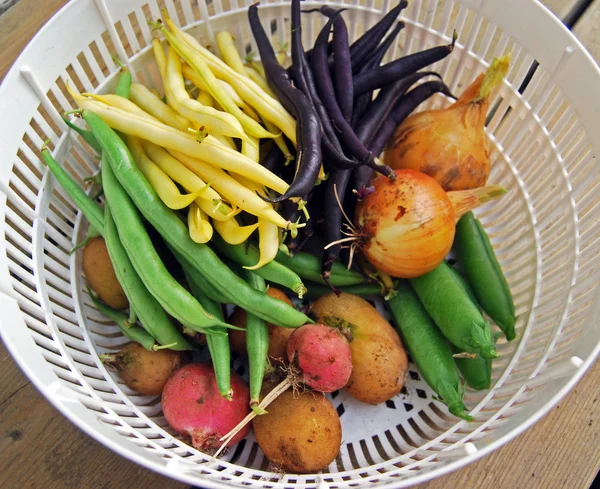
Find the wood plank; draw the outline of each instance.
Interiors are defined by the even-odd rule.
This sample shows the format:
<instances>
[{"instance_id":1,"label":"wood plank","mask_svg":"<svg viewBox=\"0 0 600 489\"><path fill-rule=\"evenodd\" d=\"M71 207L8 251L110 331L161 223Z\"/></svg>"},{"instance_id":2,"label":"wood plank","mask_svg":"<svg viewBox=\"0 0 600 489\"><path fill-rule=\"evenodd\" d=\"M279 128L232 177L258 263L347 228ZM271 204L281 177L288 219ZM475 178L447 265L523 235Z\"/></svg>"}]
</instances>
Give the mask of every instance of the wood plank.
<instances>
[{"instance_id":1,"label":"wood plank","mask_svg":"<svg viewBox=\"0 0 600 489\"><path fill-rule=\"evenodd\" d=\"M1 487L63 489L143 487L149 489L184 489L186 485L162 477L122 458L88 437L53 408L21 373L4 348L0 345L0 461ZM476 488L481 489L588 488L600 466L600 392L600 363L587 373L581 383L539 423L509 444L474 464L432 482L418 486L417 489ZM32 36L56 10L65 4L67 0L19 0L18 4L0 17L0 80ZM600 37L597 33L600 25L600 1L597 1L574 31L596 58L600 60ZM575 0L545 0L545 4L558 16L564 16Z\"/></svg>"},{"instance_id":2,"label":"wood plank","mask_svg":"<svg viewBox=\"0 0 600 489\"><path fill-rule=\"evenodd\" d=\"M0 439L0 488L86 489L117 489L129 487L151 489L183 489L190 486L161 476L123 458L94 440L71 423L50 404L24 376L10 357L4 345L0 344Z\"/></svg>"}]
</instances>

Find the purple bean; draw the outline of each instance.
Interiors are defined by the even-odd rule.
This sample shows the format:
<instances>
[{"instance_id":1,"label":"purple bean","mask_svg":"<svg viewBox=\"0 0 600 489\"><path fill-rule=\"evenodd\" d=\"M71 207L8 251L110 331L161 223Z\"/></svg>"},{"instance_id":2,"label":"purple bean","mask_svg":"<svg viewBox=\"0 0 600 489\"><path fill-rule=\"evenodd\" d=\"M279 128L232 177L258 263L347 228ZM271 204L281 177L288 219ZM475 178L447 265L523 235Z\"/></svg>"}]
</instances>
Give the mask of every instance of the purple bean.
<instances>
[{"instance_id":1,"label":"purple bean","mask_svg":"<svg viewBox=\"0 0 600 489\"><path fill-rule=\"evenodd\" d=\"M322 157L321 150L321 138L322 128L318 117L306 96L291 83L286 71L279 63L258 15L257 4L249 7L248 13L250 26L257 45L264 68L268 83L286 109L293 114L297 121L297 171L293 181L287 191L282 195L268 201L279 202L294 197L301 197L307 195L314 185L316 181L320 170Z\"/></svg>"},{"instance_id":2,"label":"purple bean","mask_svg":"<svg viewBox=\"0 0 600 489\"><path fill-rule=\"evenodd\" d=\"M453 50L456 37L456 32L452 42L448 45L435 47L400 58L370 71L359 74L354 77L354 88L355 96L369 91L374 90L395 82L408 75L416 72L448 56Z\"/></svg>"},{"instance_id":3,"label":"purple bean","mask_svg":"<svg viewBox=\"0 0 600 489\"><path fill-rule=\"evenodd\" d=\"M343 115L347 122L351 122L353 105L353 89L351 61L347 26L342 16L338 15L339 11L324 4L321 8L321 12L333 20L333 37L332 41L333 57L334 62L333 67L333 78L337 100Z\"/></svg>"},{"instance_id":4,"label":"purple bean","mask_svg":"<svg viewBox=\"0 0 600 489\"><path fill-rule=\"evenodd\" d=\"M378 22L367 31L350 46L350 53L352 60L352 70L355 74L361 65L370 57L377 46L386 34L397 18L400 12L409 4L406 0L401 0L398 5L389 12Z\"/></svg>"},{"instance_id":5,"label":"purple bean","mask_svg":"<svg viewBox=\"0 0 600 489\"><path fill-rule=\"evenodd\" d=\"M326 53L327 41L333 20L330 18L325 26L318 35L311 60L312 70L320 97L332 121L337 134L341 142L356 159L373 167L382 173L389 175L394 175L390 168L380 164L369 150L362 144L349 124L344 117L336 100L333 84L327 65L327 51Z\"/></svg>"}]
</instances>

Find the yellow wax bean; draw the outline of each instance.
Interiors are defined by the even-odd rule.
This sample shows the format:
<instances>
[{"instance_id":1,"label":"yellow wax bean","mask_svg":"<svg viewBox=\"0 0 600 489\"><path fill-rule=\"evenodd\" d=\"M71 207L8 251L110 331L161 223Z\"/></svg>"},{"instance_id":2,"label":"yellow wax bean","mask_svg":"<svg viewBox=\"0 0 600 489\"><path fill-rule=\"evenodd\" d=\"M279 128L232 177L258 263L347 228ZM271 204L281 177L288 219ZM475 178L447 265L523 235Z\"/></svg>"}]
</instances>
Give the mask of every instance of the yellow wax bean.
<instances>
[{"instance_id":1,"label":"yellow wax bean","mask_svg":"<svg viewBox=\"0 0 600 489\"><path fill-rule=\"evenodd\" d=\"M274 123L292 142L296 145L296 123L294 119L285 109L278 100L269 95L250 79L234 71L220 59L199 43L193 37L177 28L166 15L165 18L166 23L176 36L197 52L209 66L215 76L228 82L245 101L249 104L264 118Z\"/></svg>"},{"instance_id":2,"label":"yellow wax bean","mask_svg":"<svg viewBox=\"0 0 600 489\"><path fill-rule=\"evenodd\" d=\"M182 73L185 79L187 79L193 83L198 88L203 91L208 92L207 86L202 78L191 67L186 64L182 64ZM223 80L218 80L219 83L232 99L236 105L241 108L247 105L237 93L233 87L230 84Z\"/></svg>"},{"instance_id":3,"label":"yellow wax bean","mask_svg":"<svg viewBox=\"0 0 600 489\"><path fill-rule=\"evenodd\" d=\"M268 195L264 187L259 184L248 179L238 174L232 172L230 175L242 185L256 194L261 195L265 197Z\"/></svg>"},{"instance_id":4,"label":"yellow wax bean","mask_svg":"<svg viewBox=\"0 0 600 489\"><path fill-rule=\"evenodd\" d=\"M253 137L249 137L249 141L242 141L242 145L241 149L243 154L257 163L259 163L260 159L259 148L259 140Z\"/></svg>"},{"instance_id":5,"label":"yellow wax bean","mask_svg":"<svg viewBox=\"0 0 600 489\"><path fill-rule=\"evenodd\" d=\"M273 97L275 96L269 87L267 82L263 75L259 74L254 68L245 66L241 57L235 45L233 37L228 31L222 31L217 34L217 43L219 50L227 65L240 74L253 80L267 93ZM279 137L274 138L275 142L287 159L291 159L291 154L282 135L277 136ZM267 130L272 133L278 133L277 126L267 120L262 119ZM242 152L244 152L244 147L242 144ZM254 118L254 113L249 116Z\"/></svg>"},{"instance_id":6,"label":"yellow wax bean","mask_svg":"<svg viewBox=\"0 0 600 489\"><path fill-rule=\"evenodd\" d=\"M244 268L251 270L257 269L267 264L275 259L279 248L279 228L270 222L259 219L258 227L259 237L259 262L253 266L244 266Z\"/></svg>"},{"instance_id":7,"label":"yellow wax bean","mask_svg":"<svg viewBox=\"0 0 600 489\"><path fill-rule=\"evenodd\" d=\"M164 147L204 161L220 168L238 173L262 184L282 194L287 190L288 184L280 178L240 153L224 146L213 137L209 135L200 142L192 135L170 127L151 117L142 117L95 100L73 93L75 99L81 109L87 109L96 113L110 126L117 131L142 138Z\"/></svg>"},{"instance_id":8,"label":"yellow wax bean","mask_svg":"<svg viewBox=\"0 0 600 489\"><path fill-rule=\"evenodd\" d=\"M226 220L241 211L232 209L221 200L221 196L198 176L170 154L168 151L148 141L142 140L141 142L144 149L152 161L164 171L176 182L189 191L195 191L199 192L199 196L195 201L202 210L214 220Z\"/></svg>"},{"instance_id":9,"label":"yellow wax bean","mask_svg":"<svg viewBox=\"0 0 600 489\"><path fill-rule=\"evenodd\" d=\"M246 242L254 231L258 228L258 223L246 226L240 226L235 218L224 221L214 221L213 225L215 229L225 242L232 245L238 245Z\"/></svg>"},{"instance_id":10,"label":"yellow wax bean","mask_svg":"<svg viewBox=\"0 0 600 489\"><path fill-rule=\"evenodd\" d=\"M138 168L154 189L159 197L167 207L175 210L182 209L190 205L199 195L199 191L183 195L173 181L162 169L151 161L144 151L138 139L130 136L125 139Z\"/></svg>"},{"instance_id":11,"label":"yellow wax bean","mask_svg":"<svg viewBox=\"0 0 600 489\"><path fill-rule=\"evenodd\" d=\"M245 67L237 49L232 35L227 31L221 31L216 35L217 46L222 57L226 64L234 70L241 74L245 73Z\"/></svg>"},{"instance_id":12,"label":"yellow wax bean","mask_svg":"<svg viewBox=\"0 0 600 489\"><path fill-rule=\"evenodd\" d=\"M198 159L191 157L176 151L170 151L174 157L178 159L191 170L203 179L211 182L211 186L226 200L251 214L269 221L280 227L288 229L297 228L297 225L286 220L276 212L271 204L261 199L256 193L242 185L223 170Z\"/></svg>"},{"instance_id":13,"label":"yellow wax bean","mask_svg":"<svg viewBox=\"0 0 600 489\"><path fill-rule=\"evenodd\" d=\"M165 82L166 71L167 59L162 46L158 38L154 38L152 41L152 45L153 51L160 75L164 86Z\"/></svg>"},{"instance_id":14,"label":"yellow wax bean","mask_svg":"<svg viewBox=\"0 0 600 489\"><path fill-rule=\"evenodd\" d=\"M192 203L188 211L188 223L189 233L192 240L198 243L207 243L212 238L213 232L213 228L210 223L206 214L194 203Z\"/></svg>"},{"instance_id":15,"label":"yellow wax bean","mask_svg":"<svg viewBox=\"0 0 600 489\"><path fill-rule=\"evenodd\" d=\"M190 98L186 90L184 81L181 70L181 63L177 54L172 48L167 57L167 62L165 80L165 90L168 104L186 119L197 123L209 133L217 133L229 136L241 138L246 138L244 131L239 121L232 115L201 104L197 101Z\"/></svg>"},{"instance_id":16,"label":"yellow wax bean","mask_svg":"<svg viewBox=\"0 0 600 489\"><path fill-rule=\"evenodd\" d=\"M197 101L203 105L209 107L214 107L215 105L215 101L213 97L207 92L203 90L200 90L197 97Z\"/></svg>"},{"instance_id":17,"label":"yellow wax bean","mask_svg":"<svg viewBox=\"0 0 600 489\"><path fill-rule=\"evenodd\" d=\"M165 29L164 32L171 46L202 79L208 91L224 110L236 117L247 134L259 138L270 138L275 137L279 134L272 134L251 118L242 112L232 99L219 83L217 79L203 58L187 45Z\"/></svg>"},{"instance_id":18,"label":"yellow wax bean","mask_svg":"<svg viewBox=\"0 0 600 489\"><path fill-rule=\"evenodd\" d=\"M276 97L275 95L269 86L267 80L258 72L252 67L247 67L244 74L255 83L263 90L269 95L274 98Z\"/></svg>"},{"instance_id":19,"label":"yellow wax bean","mask_svg":"<svg viewBox=\"0 0 600 489\"><path fill-rule=\"evenodd\" d=\"M88 97L111 107L117 108L134 115L145 118L149 120L158 121L158 119L147 112L127 98L114 94L107 94L101 95L90 93L84 93L83 96Z\"/></svg>"},{"instance_id":20,"label":"yellow wax bean","mask_svg":"<svg viewBox=\"0 0 600 489\"><path fill-rule=\"evenodd\" d=\"M130 93L130 100L143 110L164 123L185 132L190 125L189 121L180 115L171 107L163 102L161 98L156 95L144 85L136 83L132 83Z\"/></svg>"}]
</instances>

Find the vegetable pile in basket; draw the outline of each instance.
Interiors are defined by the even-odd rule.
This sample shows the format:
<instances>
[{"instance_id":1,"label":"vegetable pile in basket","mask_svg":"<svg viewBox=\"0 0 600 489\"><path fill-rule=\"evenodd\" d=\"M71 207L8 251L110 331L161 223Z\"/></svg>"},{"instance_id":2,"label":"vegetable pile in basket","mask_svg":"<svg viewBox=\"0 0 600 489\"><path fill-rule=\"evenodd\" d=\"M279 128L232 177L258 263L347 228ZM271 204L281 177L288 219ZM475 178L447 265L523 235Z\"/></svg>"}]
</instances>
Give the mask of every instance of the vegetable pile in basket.
<instances>
[{"instance_id":1,"label":"vegetable pile in basket","mask_svg":"<svg viewBox=\"0 0 600 489\"><path fill-rule=\"evenodd\" d=\"M352 44L343 12L327 5L303 13L299 0L291 1L291 64L284 49L276 53L262 25L257 4L248 8L248 21L261 60L241 57L229 32L219 32L212 52L168 19L152 24L167 43L154 39L152 47L161 83L152 86L132 81L132 74L123 67L113 94L71 94L80 109L71 112L87 126L65 116L65 121L100 158L100 173L92 178L101 191L91 198L56 161L47 147L42 148L43 160L90 223L81 254L91 302L132 341L119 352L100 355L103 362L118 372L129 387L144 395L160 395L167 423L197 449L216 453L247 436L251 420L258 444L276 468L301 473L321 471L335 459L342 441L341 422L331 402L319 394L343 389L360 402L377 405L401 393L409 363L403 342L426 382L453 415L472 421L463 400L464 383L477 390L490 388L497 341L502 332L509 341L515 339L515 310L511 294L486 232L470 210L505 193L505 189L487 183L491 162L484 123L493 98L508 69L508 56L496 60L453 102L440 109L417 112L420 105L438 93L445 101L454 97L433 66L452 53L457 34L446 44L384 62L405 24L396 20L408 3L403 0ZM320 14L327 20L309 50L302 43L302 22ZM249 384L231 370L231 349L248 360ZM395 328L362 296L377 298L395 319ZM288 294L315 301L299 310ZM211 362L198 362L197 352L208 348ZM459 268L446 259L452 248ZM224 315L227 304L236 306L229 318ZM493 332L486 314L502 331Z\"/></svg>"}]
</instances>

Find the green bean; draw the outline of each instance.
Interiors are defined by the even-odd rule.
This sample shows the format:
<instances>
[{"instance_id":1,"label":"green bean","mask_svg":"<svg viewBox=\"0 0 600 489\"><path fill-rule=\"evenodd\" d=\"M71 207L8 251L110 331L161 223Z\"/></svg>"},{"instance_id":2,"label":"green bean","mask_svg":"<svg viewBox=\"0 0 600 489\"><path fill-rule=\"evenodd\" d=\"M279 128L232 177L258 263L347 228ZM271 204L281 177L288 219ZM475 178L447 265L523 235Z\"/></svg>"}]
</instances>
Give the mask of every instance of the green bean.
<instances>
[{"instance_id":1,"label":"green bean","mask_svg":"<svg viewBox=\"0 0 600 489\"><path fill-rule=\"evenodd\" d=\"M98 142L93 134L90 130L82 128L78 126L72 122L63 114L62 118L65 123L70 128L76 131L84 140L97 154L101 154L101 148Z\"/></svg>"},{"instance_id":2,"label":"green bean","mask_svg":"<svg viewBox=\"0 0 600 489\"><path fill-rule=\"evenodd\" d=\"M152 351L155 344L155 340L153 336L149 334L146 330L138 326L130 324L126 313L114 309L99 300L93 296L92 292L88 287L88 294L98 310L104 315L113 320L119 328L121 332L126 338L139 344L149 351Z\"/></svg>"},{"instance_id":3,"label":"green bean","mask_svg":"<svg viewBox=\"0 0 600 489\"><path fill-rule=\"evenodd\" d=\"M228 400L232 400L233 392L230 381L231 377L230 352L229 340L226 328L216 328L216 330L225 334L221 335L207 335L206 339L215 372L216 381L220 394ZM197 274L190 273L190 269L184 266L183 268L186 279L194 296L202 305L205 309L219 319L224 320L223 312L221 304L211 299L204 294L202 284L205 280Z\"/></svg>"},{"instance_id":4,"label":"green bean","mask_svg":"<svg viewBox=\"0 0 600 489\"><path fill-rule=\"evenodd\" d=\"M410 352L411 357L416 364L421 374L430 387L439 395L452 414L468 421L473 421L472 417L466 413L466 407L463 402L464 390L449 346L444 336L432 321L415 293L406 281L399 281L396 286L395 293L388 303L399 331Z\"/></svg>"},{"instance_id":5,"label":"green bean","mask_svg":"<svg viewBox=\"0 0 600 489\"><path fill-rule=\"evenodd\" d=\"M356 295L363 297L369 297L381 295L383 291L381 285L377 283L365 283L361 284L353 285L338 288L342 293L346 293ZM327 286L318 284L309 284L309 286L305 298L313 300L328 294L333 293L331 288Z\"/></svg>"},{"instance_id":6,"label":"green bean","mask_svg":"<svg viewBox=\"0 0 600 489\"><path fill-rule=\"evenodd\" d=\"M44 145L41 152L44 161L59 183L74 202L79 210L82 212L92 227L96 229L100 234L104 235L104 213L101 207L92 200L82 189L77 183L55 160L49 150Z\"/></svg>"},{"instance_id":7,"label":"green bean","mask_svg":"<svg viewBox=\"0 0 600 489\"><path fill-rule=\"evenodd\" d=\"M103 185L108 202L118 203L118 205L113 204L111 213L116 225L120 239L132 263L134 268L149 291L169 314L190 328L203 333L209 333L208 328L215 326L229 326L205 311L195 298L173 278L158 255L141 219L139 212L117 179L113 171L113 165L117 166L119 161L111 160L111 155L105 148L108 162L102 169Z\"/></svg>"},{"instance_id":8,"label":"green bean","mask_svg":"<svg viewBox=\"0 0 600 489\"><path fill-rule=\"evenodd\" d=\"M503 331L508 341L512 341L515 337L515 308L510 288L499 264L488 236L480 222L476 219L471 211L462 217L457 224L454 246L460 264L465 273L468 282L471 286L479 303L483 309Z\"/></svg>"},{"instance_id":9,"label":"green bean","mask_svg":"<svg viewBox=\"0 0 600 489\"><path fill-rule=\"evenodd\" d=\"M130 303L130 307L135 310L143 327L155 338L159 344L174 350L193 350L192 346L181 334L172 323L159 303L146 288L133 266L129 257L121 242L112 214L109 204L107 202L105 213L105 240L108 252L116 275Z\"/></svg>"},{"instance_id":10,"label":"green bean","mask_svg":"<svg viewBox=\"0 0 600 489\"><path fill-rule=\"evenodd\" d=\"M424 275L410 280L411 285L419 297L426 310L448 340L463 352L478 354L485 358L495 358L499 356L496 351L489 323L484 320L478 308L472 301L446 262L442 262L436 269Z\"/></svg>"},{"instance_id":11,"label":"green bean","mask_svg":"<svg viewBox=\"0 0 600 489\"><path fill-rule=\"evenodd\" d=\"M253 271L265 280L284 286L295 292L301 299L306 290L301 278L293 271L276 261L272 261L267 264ZM251 266L255 264L259 261L259 250L252 244L248 243L237 245L231 245L227 243L217 233L213 238L212 242L217 252L230 259L236 263L243 266Z\"/></svg>"},{"instance_id":12,"label":"green bean","mask_svg":"<svg viewBox=\"0 0 600 489\"><path fill-rule=\"evenodd\" d=\"M182 267L184 269L185 273L189 275L202 294L211 300L220 304L228 303L228 298L221 294L219 290L215 289L195 267L177 250L167 243L168 247Z\"/></svg>"},{"instance_id":13,"label":"green bean","mask_svg":"<svg viewBox=\"0 0 600 489\"><path fill-rule=\"evenodd\" d=\"M319 258L311 254L303 252L297 253L292 257L290 257L281 251L277 253L276 261L295 272L303 279L320 284L324 284L321 274L321 262ZM366 282L366 279L358 273L347 269L341 264L337 262L333 264L330 280L331 285L337 287L355 285Z\"/></svg>"},{"instance_id":14,"label":"green bean","mask_svg":"<svg viewBox=\"0 0 600 489\"><path fill-rule=\"evenodd\" d=\"M248 354L249 372L250 406L254 408L260 403L260 396L265 370L267 366L267 357L269 345L269 331L267 322L251 313L247 312L246 319L246 345ZM243 269L242 275L252 287L262 292L266 291L265 280L254 272L249 270Z\"/></svg>"},{"instance_id":15,"label":"green bean","mask_svg":"<svg viewBox=\"0 0 600 489\"><path fill-rule=\"evenodd\" d=\"M88 110L83 110L83 117L88 123L105 151L112 156L111 160L115 163L116 175L146 219L151 223L170 245L182 255L193 267L197 269L214 288L228 300L223 302L235 304L269 322L286 327L297 327L312 321L306 315L284 303L250 287L247 283L226 267L209 246L192 242L186 225L174 213L164 205L136 167L124 143L100 117Z\"/></svg>"},{"instance_id":16,"label":"green bean","mask_svg":"<svg viewBox=\"0 0 600 489\"><path fill-rule=\"evenodd\" d=\"M132 81L132 77L130 72L127 68L123 67L121 69L121 74L117 83L115 90L115 94L128 99L130 98L130 92Z\"/></svg>"}]
</instances>

